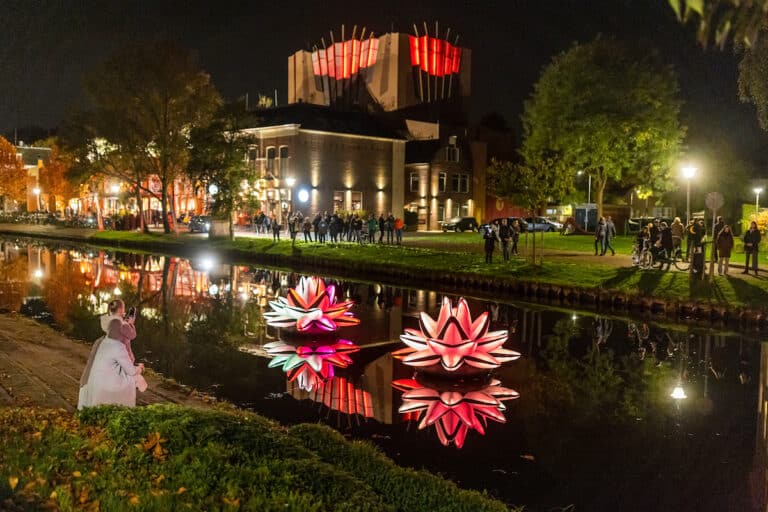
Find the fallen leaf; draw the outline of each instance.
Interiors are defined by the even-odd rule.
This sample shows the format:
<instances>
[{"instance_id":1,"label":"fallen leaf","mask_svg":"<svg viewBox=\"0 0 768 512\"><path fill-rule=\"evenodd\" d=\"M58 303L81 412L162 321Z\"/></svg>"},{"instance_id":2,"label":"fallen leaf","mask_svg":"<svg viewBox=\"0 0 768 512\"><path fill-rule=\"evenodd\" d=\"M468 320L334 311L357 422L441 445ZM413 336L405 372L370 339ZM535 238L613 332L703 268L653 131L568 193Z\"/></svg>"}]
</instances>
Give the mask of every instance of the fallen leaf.
<instances>
[{"instance_id":1,"label":"fallen leaf","mask_svg":"<svg viewBox=\"0 0 768 512\"><path fill-rule=\"evenodd\" d=\"M188 490L184 487L180 487L177 492L177 494L182 494L186 492Z\"/></svg>"},{"instance_id":2,"label":"fallen leaf","mask_svg":"<svg viewBox=\"0 0 768 512\"><path fill-rule=\"evenodd\" d=\"M80 471L73 471L72 474L72 476L76 478L80 478L82 475Z\"/></svg>"},{"instance_id":3,"label":"fallen leaf","mask_svg":"<svg viewBox=\"0 0 768 512\"><path fill-rule=\"evenodd\" d=\"M137 495L133 495L128 499L129 504L134 505L138 505L140 502L140 500L138 496Z\"/></svg>"},{"instance_id":4,"label":"fallen leaf","mask_svg":"<svg viewBox=\"0 0 768 512\"><path fill-rule=\"evenodd\" d=\"M155 483L156 485L160 485L160 484L165 478L166 477L162 474L155 479Z\"/></svg>"},{"instance_id":5,"label":"fallen leaf","mask_svg":"<svg viewBox=\"0 0 768 512\"><path fill-rule=\"evenodd\" d=\"M19 480L19 478L17 477L9 477L8 481L10 486L11 490L15 490L16 486L17 487Z\"/></svg>"},{"instance_id":6,"label":"fallen leaf","mask_svg":"<svg viewBox=\"0 0 768 512\"><path fill-rule=\"evenodd\" d=\"M49 497L51 499L55 500L57 497L57 493L54 489L54 491L52 491Z\"/></svg>"},{"instance_id":7,"label":"fallen leaf","mask_svg":"<svg viewBox=\"0 0 768 512\"><path fill-rule=\"evenodd\" d=\"M221 498L223 499L222 500L225 504L236 507L236 508L239 507L240 501L239 503L239 499L229 499L229 498L225 496Z\"/></svg>"}]
</instances>

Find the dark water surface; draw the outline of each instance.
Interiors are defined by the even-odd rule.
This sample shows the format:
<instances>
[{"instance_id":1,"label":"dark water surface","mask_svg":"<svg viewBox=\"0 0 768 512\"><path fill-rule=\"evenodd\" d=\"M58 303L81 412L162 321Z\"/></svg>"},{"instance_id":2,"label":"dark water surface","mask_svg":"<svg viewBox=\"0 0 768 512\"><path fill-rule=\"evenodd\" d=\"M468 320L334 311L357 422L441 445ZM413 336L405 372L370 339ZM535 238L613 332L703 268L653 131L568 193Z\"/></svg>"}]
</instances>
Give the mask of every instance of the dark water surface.
<instances>
[{"instance_id":1,"label":"dark water surface","mask_svg":"<svg viewBox=\"0 0 768 512\"><path fill-rule=\"evenodd\" d=\"M320 372L313 371L305 353L339 341L330 337L316 343L267 325L263 313L271 310L268 303L297 285L300 273L224 264L205 254L194 260L56 245L33 240L0 239L0 308L30 315L81 339L94 340L100 335L97 317L115 295L140 309L133 351L149 367L180 382L286 423L323 421L351 437L370 439L400 464L437 471L467 488L483 489L507 503L525 505L527 510L765 510L768 430L768 399L762 391L768 383L768 348L757 338L683 325L659 325L648 319L606 317L503 301L495 302L466 298L473 318L486 311L491 319L490 331L508 331L505 347L522 353L522 357L489 371L463 367L459 372L418 372L390 354L406 346L398 339L406 328L418 329L420 311L437 318L443 296L433 291L330 279L341 299L352 299L359 325L338 330L337 336L360 347L340 359L315 358ZM275 361L267 351L275 341L299 350L306 360ZM402 400L410 385L427 401ZM477 424L463 432L455 419L462 416ZM424 414L435 418L435 424L418 427ZM673 399L670 395L678 385L687 398ZM290 381L292 363L304 373ZM447 432L444 447L437 429Z\"/></svg>"}]
</instances>

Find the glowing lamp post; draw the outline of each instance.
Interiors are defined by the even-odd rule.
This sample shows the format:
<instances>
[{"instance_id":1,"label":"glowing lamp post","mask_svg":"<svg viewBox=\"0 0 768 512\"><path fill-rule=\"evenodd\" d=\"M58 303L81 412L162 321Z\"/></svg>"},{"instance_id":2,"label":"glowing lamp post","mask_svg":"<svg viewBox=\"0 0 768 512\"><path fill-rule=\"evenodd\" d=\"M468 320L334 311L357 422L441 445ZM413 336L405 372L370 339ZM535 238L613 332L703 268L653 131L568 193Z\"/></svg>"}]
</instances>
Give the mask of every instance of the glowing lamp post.
<instances>
[{"instance_id":1,"label":"glowing lamp post","mask_svg":"<svg viewBox=\"0 0 768 512\"><path fill-rule=\"evenodd\" d=\"M753 189L754 192L756 196L756 201L755 206L756 204L756 210L755 215L759 214L759 196L760 194L763 190L763 188L759 187Z\"/></svg>"},{"instance_id":2,"label":"glowing lamp post","mask_svg":"<svg viewBox=\"0 0 768 512\"><path fill-rule=\"evenodd\" d=\"M690 184L691 180L695 175L697 170L695 166L688 165L683 168L683 174L686 179L687 184L686 201L686 224L690 223Z\"/></svg>"},{"instance_id":3,"label":"glowing lamp post","mask_svg":"<svg viewBox=\"0 0 768 512\"><path fill-rule=\"evenodd\" d=\"M670 396L672 398L679 402L679 401L687 398L687 396L682 386L678 383L678 385L674 387L674 388Z\"/></svg>"}]
</instances>

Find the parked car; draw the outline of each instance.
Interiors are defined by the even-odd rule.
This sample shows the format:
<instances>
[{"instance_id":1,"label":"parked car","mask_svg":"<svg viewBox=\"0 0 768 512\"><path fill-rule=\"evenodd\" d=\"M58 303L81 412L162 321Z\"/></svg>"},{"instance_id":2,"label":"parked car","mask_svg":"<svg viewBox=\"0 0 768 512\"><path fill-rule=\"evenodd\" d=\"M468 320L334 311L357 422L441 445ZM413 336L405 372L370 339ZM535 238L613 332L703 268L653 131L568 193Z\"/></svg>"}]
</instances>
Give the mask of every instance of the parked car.
<instances>
[{"instance_id":1,"label":"parked car","mask_svg":"<svg viewBox=\"0 0 768 512\"><path fill-rule=\"evenodd\" d=\"M191 233L199 232L203 233L207 233L210 229L210 216L194 216L190 219L188 227Z\"/></svg>"},{"instance_id":2,"label":"parked car","mask_svg":"<svg viewBox=\"0 0 768 512\"><path fill-rule=\"evenodd\" d=\"M546 218L538 216L540 217L530 217L525 219L528 225L528 231L541 231L550 232L561 231L563 227L563 224Z\"/></svg>"},{"instance_id":3,"label":"parked car","mask_svg":"<svg viewBox=\"0 0 768 512\"><path fill-rule=\"evenodd\" d=\"M517 220L520 226L521 233L529 229L526 220L520 217L506 217L507 221L508 221L508 225L512 226L515 220ZM500 225L502 220L505 217L493 218L490 222L489 222L482 225L481 228L482 229L491 224L496 223Z\"/></svg>"},{"instance_id":4,"label":"parked car","mask_svg":"<svg viewBox=\"0 0 768 512\"><path fill-rule=\"evenodd\" d=\"M454 218L439 223L443 232L451 231L462 232L469 230L474 231L478 231L478 223L474 217L454 217Z\"/></svg>"}]
</instances>

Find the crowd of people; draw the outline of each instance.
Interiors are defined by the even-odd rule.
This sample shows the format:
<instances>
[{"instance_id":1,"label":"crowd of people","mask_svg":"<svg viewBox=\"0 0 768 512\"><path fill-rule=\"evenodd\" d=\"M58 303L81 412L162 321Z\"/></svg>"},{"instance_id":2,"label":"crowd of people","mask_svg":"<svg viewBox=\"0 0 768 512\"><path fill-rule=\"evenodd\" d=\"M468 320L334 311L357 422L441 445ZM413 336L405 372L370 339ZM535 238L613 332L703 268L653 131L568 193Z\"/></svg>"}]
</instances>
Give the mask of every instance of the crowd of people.
<instances>
[{"instance_id":1,"label":"crowd of people","mask_svg":"<svg viewBox=\"0 0 768 512\"><path fill-rule=\"evenodd\" d=\"M692 262L692 273L703 273L704 255L706 251L707 233L704 218L693 219L684 226L678 216L670 224L657 218L638 232L636 243L639 250L646 249L652 254L654 265L657 261L660 269L665 265L668 271L675 255ZM734 236L730 225L726 224L722 217L718 216L714 225L711 256L718 263L718 275L728 275L731 255L735 244ZM749 274L750 269L758 276L758 251L761 235L756 222L752 221L749 228L743 237L744 249L746 259L743 274ZM595 244L596 248L601 231L600 225L597 227Z\"/></svg>"},{"instance_id":2,"label":"crowd of people","mask_svg":"<svg viewBox=\"0 0 768 512\"><path fill-rule=\"evenodd\" d=\"M318 213L313 216L305 216L300 210L288 215L286 225L281 224L274 215L269 216L263 213L253 217L253 229L259 233L271 233L275 241L279 241L281 233L286 230L294 245L301 236L304 242L331 243L343 242L402 244L402 236L405 226L403 219L395 216L390 212L386 216L381 212L377 218L373 213L365 217L355 213Z\"/></svg>"}]
</instances>

